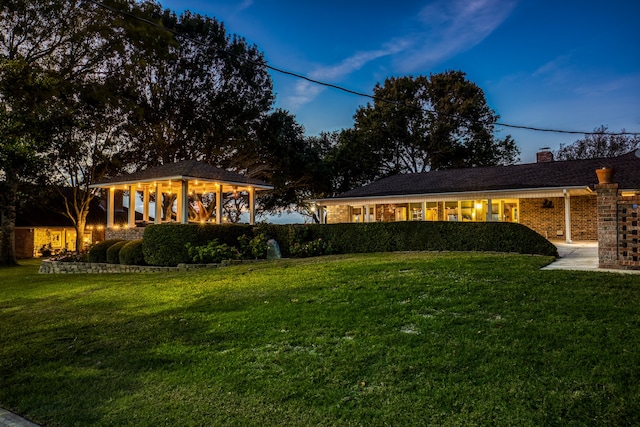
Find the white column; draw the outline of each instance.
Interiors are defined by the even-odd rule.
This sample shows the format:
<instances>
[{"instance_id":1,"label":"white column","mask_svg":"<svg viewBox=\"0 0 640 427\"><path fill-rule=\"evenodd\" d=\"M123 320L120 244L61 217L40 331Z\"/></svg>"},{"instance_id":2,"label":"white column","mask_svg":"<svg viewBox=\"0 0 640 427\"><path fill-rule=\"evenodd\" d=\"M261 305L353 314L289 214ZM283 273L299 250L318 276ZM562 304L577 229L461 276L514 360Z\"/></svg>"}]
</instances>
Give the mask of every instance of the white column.
<instances>
[{"instance_id":1,"label":"white column","mask_svg":"<svg viewBox=\"0 0 640 427\"><path fill-rule=\"evenodd\" d=\"M325 223L325 219L324 206L318 206L318 210L319 222L320 224L324 224Z\"/></svg>"},{"instance_id":2,"label":"white column","mask_svg":"<svg viewBox=\"0 0 640 427\"><path fill-rule=\"evenodd\" d=\"M566 243L572 243L571 228L571 222L570 199L570 195L567 189L563 190L564 194L565 208L565 227Z\"/></svg>"},{"instance_id":3,"label":"white column","mask_svg":"<svg viewBox=\"0 0 640 427\"><path fill-rule=\"evenodd\" d=\"M492 200L490 197L488 200L487 206L488 206L486 214L486 220L487 222L491 222L492 220Z\"/></svg>"},{"instance_id":4,"label":"white column","mask_svg":"<svg viewBox=\"0 0 640 427\"><path fill-rule=\"evenodd\" d=\"M108 191L107 204L106 211L107 209L107 221L106 228L113 228L114 224L114 207L115 209L114 199L115 187L110 187L106 190Z\"/></svg>"},{"instance_id":5,"label":"white column","mask_svg":"<svg viewBox=\"0 0 640 427\"><path fill-rule=\"evenodd\" d=\"M220 185L216 187L216 191L215 195L216 201L216 224L222 224L222 186L220 183Z\"/></svg>"},{"instance_id":6,"label":"white column","mask_svg":"<svg viewBox=\"0 0 640 427\"><path fill-rule=\"evenodd\" d=\"M136 193L134 185L130 185L129 188L129 196L128 219L128 227L131 228L135 228L135 207L136 197L137 193Z\"/></svg>"},{"instance_id":7,"label":"white column","mask_svg":"<svg viewBox=\"0 0 640 427\"><path fill-rule=\"evenodd\" d=\"M249 224L254 225L255 223L255 188L253 187L249 187Z\"/></svg>"},{"instance_id":8,"label":"white column","mask_svg":"<svg viewBox=\"0 0 640 427\"><path fill-rule=\"evenodd\" d=\"M189 213L188 208L189 204L188 189L188 181L184 179L181 183L181 189L178 198L178 214L180 219L178 221L184 224L188 224Z\"/></svg>"},{"instance_id":9,"label":"white column","mask_svg":"<svg viewBox=\"0 0 640 427\"><path fill-rule=\"evenodd\" d=\"M149 221L149 205L150 199L149 194L149 190L147 186L144 186L143 193L143 220L145 223Z\"/></svg>"},{"instance_id":10,"label":"white column","mask_svg":"<svg viewBox=\"0 0 640 427\"><path fill-rule=\"evenodd\" d=\"M156 188L155 207L155 216L154 223L159 225L162 221L163 204L161 184L157 184Z\"/></svg>"}]
</instances>

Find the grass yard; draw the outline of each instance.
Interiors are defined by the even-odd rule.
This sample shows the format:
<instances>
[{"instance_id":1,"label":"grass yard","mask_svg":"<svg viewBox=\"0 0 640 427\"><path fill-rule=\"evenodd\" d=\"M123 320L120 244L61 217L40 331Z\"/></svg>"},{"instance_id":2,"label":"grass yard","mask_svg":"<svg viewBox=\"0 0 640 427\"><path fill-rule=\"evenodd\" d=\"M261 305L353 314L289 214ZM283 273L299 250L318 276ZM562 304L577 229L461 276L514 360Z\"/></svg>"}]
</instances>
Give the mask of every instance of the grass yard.
<instances>
[{"instance_id":1,"label":"grass yard","mask_svg":"<svg viewBox=\"0 0 640 427\"><path fill-rule=\"evenodd\" d=\"M31 261L19 268L0 269L0 405L47 426L134 425L138 426L281 425L616 425L640 425L640 276L600 273L538 270L552 258L520 255L435 253L395 253L339 256L252 264L222 269L163 274L83 275L37 275L38 263Z\"/></svg>"}]
</instances>

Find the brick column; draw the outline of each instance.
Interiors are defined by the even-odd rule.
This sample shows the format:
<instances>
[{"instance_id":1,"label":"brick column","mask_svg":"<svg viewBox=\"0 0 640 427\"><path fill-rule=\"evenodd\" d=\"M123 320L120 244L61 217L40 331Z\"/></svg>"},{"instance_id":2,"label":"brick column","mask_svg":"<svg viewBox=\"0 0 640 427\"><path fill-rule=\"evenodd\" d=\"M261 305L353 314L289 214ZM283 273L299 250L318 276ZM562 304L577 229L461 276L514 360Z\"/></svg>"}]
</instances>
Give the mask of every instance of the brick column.
<instances>
[{"instance_id":1,"label":"brick column","mask_svg":"<svg viewBox=\"0 0 640 427\"><path fill-rule=\"evenodd\" d=\"M602 184L596 185L597 199L597 208L598 216L597 220L599 268L618 268L618 261L617 257L618 249L617 212L618 184Z\"/></svg>"}]
</instances>

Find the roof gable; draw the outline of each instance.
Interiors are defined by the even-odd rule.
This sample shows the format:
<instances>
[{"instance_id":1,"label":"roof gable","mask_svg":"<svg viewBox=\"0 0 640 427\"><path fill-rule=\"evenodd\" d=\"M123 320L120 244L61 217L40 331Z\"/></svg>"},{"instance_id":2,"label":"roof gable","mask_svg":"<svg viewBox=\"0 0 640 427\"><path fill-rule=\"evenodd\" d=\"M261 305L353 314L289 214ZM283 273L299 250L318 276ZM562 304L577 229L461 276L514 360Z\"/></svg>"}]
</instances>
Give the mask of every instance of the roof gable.
<instances>
[{"instance_id":1,"label":"roof gable","mask_svg":"<svg viewBox=\"0 0 640 427\"><path fill-rule=\"evenodd\" d=\"M267 188L272 188L271 186L259 180L247 177L238 173L215 167L207 163L201 162L194 160L185 160L174 163L166 164L137 171L130 174L124 174L97 182L91 187L99 187L107 185L115 185L139 182L145 182L167 180L197 179L231 184L246 185L252 185Z\"/></svg>"}]
</instances>

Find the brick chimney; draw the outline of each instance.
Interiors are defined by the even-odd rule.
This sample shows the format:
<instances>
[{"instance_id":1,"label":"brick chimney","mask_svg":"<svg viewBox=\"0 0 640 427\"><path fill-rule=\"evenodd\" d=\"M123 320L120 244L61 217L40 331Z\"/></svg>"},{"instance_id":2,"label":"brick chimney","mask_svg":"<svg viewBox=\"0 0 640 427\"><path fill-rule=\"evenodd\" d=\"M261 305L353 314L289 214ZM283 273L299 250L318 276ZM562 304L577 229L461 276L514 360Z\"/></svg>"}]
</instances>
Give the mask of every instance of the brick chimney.
<instances>
[{"instance_id":1,"label":"brick chimney","mask_svg":"<svg viewBox=\"0 0 640 427\"><path fill-rule=\"evenodd\" d=\"M540 150L536 155L536 157L537 163L552 162L554 161L553 154L550 150L550 148L548 147L544 147L540 149Z\"/></svg>"}]
</instances>

